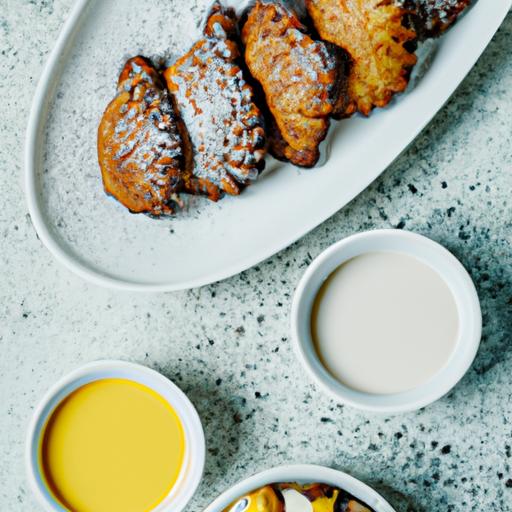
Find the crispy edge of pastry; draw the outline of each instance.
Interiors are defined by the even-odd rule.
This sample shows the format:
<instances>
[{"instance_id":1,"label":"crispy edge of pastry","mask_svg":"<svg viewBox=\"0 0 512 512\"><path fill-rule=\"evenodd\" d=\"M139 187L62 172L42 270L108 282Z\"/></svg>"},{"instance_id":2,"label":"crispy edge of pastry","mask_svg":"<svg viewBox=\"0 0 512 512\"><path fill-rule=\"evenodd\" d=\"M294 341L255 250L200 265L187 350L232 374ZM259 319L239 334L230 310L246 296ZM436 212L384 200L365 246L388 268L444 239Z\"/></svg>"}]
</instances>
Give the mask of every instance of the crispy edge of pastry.
<instances>
[{"instance_id":1,"label":"crispy edge of pastry","mask_svg":"<svg viewBox=\"0 0 512 512\"><path fill-rule=\"evenodd\" d=\"M347 52L340 47L330 42L326 42L330 51L336 60L336 84L333 90L332 102L333 106L331 114L331 118L338 120L344 117L344 113L348 107L350 101L349 92L349 80L352 64L351 58Z\"/></svg>"},{"instance_id":2,"label":"crispy edge of pastry","mask_svg":"<svg viewBox=\"0 0 512 512\"><path fill-rule=\"evenodd\" d=\"M288 489L294 490L306 497L313 505L314 511L323 512L341 511L350 512L375 512L372 508L342 488L323 483L299 484L295 482L291 483L286 483L274 484L275 488L282 492Z\"/></svg>"},{"instance_id":3,"label":"crispy edge of pastry","mask_svg":"<svg viewBox=\"0 0 512 512\"><path fill-rule=\"evenodd\" d=\"M413 28L417 33L420 41L441 36L445 32L454 25L463 12L468 9L473 0L398 0L401 5L406 9L408 16L407 25Z\"/></svg>"},{"instance_id":4,"label":"crispy edge of pastry","mask_svg":"<svg viewBox=\"0 0 512 512\"><path fill-rule=\"evenodd\" d=\"M275 489L273 485L267 485L247 493L244 495L239 497L226 508L225 508L223 512L285 512L282 497L279 492Z\"/></svg>"}]
</instances>

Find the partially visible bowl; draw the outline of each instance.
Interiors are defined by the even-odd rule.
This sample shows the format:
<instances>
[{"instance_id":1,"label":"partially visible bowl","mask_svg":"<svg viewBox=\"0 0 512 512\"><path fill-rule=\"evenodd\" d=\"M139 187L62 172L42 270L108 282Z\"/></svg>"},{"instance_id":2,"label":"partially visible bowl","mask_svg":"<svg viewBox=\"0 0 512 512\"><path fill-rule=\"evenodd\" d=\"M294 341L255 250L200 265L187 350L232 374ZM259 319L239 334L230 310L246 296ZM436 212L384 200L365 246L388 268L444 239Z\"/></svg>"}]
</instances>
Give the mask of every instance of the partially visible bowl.
<instances>
[{"instance_id":1,"label":"partially visible bowl","mask_svg":"<svg viewBox=\"0 0 512 512\"><path fill-rule=\"evenodd\" d=\"M256 474L236 484L222 494L206 508L204 512L221 512L233 502L248 493L266 485L277 483L295 482L304 484L309 483L323 483L337 487L348 492L378 512L396 512L389 503L372 488L344 472L317 465L286 465L267 470Z\"/></svg>"}]
</instances>

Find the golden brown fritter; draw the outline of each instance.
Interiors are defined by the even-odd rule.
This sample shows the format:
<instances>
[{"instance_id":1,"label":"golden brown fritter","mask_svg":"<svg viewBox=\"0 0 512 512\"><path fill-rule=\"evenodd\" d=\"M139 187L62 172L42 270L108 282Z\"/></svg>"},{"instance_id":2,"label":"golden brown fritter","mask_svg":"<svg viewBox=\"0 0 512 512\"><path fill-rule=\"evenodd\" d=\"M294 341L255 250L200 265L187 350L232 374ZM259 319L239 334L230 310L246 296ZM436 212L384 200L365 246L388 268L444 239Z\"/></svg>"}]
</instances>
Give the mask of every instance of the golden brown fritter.
<instances>
[{"instance_id":1,"label":"golden brown fritter","mask_svg":"<svg viewBox=\"0 0 512 512\"><path fill-rule=\"evenodd\" d=\"M310 37L296 15L278 2L267 2L257 0L255 6L249 12L242 30L242 41L245 46L245 59L252 76L261 84L271 116L269 123L271 153L278 158L289 160L294 164L309 167L314 165L319 157L319 144L325 138L329 125L329 119L338 89L338 69L335 58L323 42L315 41Z\"/></svg>"},{"instance_id":2,"label":"golden brown fritter","mask_svg":"<svg viewBox=\"0 0 512 512\"><path fill-rule=\"evenodd\" d=\"M420 39L425 39L439 36L452 25L453 25L459 16L470 4L472 0L399 0L410 15L411 24L419 34Z\"/></svg>"},{"instance_id":3,"label":"golden brown fritter","mask_svg":"<svg viewBox=\"0 0 512 512\"><path fill-rule=\"evenodd\" d=\"M177 122L169 96L155 68L143 57L138 56L128 60L119 77L117 95L105 110L98 129L98 155L105 191L114 197L132 212L156 215L173 213L179 200L177 194L182 185L182 165L183 161L182 140L177 127Z\"/></svg>"},{"instance_id":4,"label":"golden brown fritter","mask_svg":"<svg viewBox=\"0 0 512 512\"><path fill-rule=\"evenodd\" d=\"M245 80L238 62L240 56L238 47L235 41L236 23L234 11L225 9L216 3L207 21L204 31L204 37L194 45L190 51L164 72L169 89L174 96L177 109L187 127L189 156L193 179L186 190L192 193L203 190L213 200L218 199L222 191L234 195L239 194L242 188L255 180L264 165L265 137L261 112L254 102L252 88Z\"/></svg>"},{"instance_id":5,"label":"golden brown fritter","mask_svg":"<svg viewBox=\"0 0 512 512\"><path fill-rule=\"evenodd\" d=\"M351 57L352 63L348 81L348 102L344 110L335 112L336 117L348 116L356 112L368 115L374 107L383 107L388 104L394 94L403 91L407 87L410 71L416 62L416 56L410 50L410 46L417 38L414 30L403 25L407 11L393 0L306 0L307 9L322 39L335 44L344 49Z\"/></svg>"}]
</instances>

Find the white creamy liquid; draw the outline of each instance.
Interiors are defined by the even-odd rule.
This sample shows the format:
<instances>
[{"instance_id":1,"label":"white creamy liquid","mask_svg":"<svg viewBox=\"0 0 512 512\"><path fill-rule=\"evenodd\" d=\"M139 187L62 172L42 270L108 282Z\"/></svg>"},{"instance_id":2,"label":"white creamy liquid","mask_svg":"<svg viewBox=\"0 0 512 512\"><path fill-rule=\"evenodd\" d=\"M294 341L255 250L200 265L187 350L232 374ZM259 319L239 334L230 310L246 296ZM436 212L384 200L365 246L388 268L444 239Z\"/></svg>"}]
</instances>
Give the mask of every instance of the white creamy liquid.
<instances>
[{"instance_id":1,"label":"white creamy liquid","mask_svg":"<svg viewBox=\"0 0 512 512\"><path fill-rule=\"evenodd\" d=\"M317 352L326 369L338 380L352 389L374 394L388 394L411 390L426 382L445 365L453 351L457 340L459 324L458 313L454 298L448 286L435 270L413 257L398 253L374 252L358 256L343 264L331 274L322 287L315 301L312 314L312 333Z\"/></svg>"}]
</instances>

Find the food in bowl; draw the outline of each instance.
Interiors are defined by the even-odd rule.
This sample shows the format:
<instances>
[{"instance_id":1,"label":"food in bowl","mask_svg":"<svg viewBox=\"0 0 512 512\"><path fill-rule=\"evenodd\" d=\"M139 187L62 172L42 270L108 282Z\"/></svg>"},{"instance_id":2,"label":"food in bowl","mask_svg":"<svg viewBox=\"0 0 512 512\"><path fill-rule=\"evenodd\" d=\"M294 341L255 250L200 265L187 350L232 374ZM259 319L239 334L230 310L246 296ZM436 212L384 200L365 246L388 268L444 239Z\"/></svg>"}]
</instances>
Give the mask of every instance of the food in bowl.
<instances>
[{"instance_id":1,"label":"food in bowl","mask_svg":"<svg viewBox=\"0 0 512 512\"><path fill-rule=\"evenodd\" d=\"M276 483L267 485L241 497L225 509L223 512L375 512L373 509L342 489L323 483L302 484L294 483Z\"/></svg>"},{"instance_id":2,"label":"food in bowl","mask_svg":"<svg viewBox=\"0 0 512 512\"><path fill-rule=\"evenodd\" d=\"M323 283L315 298L311 314L311 334L315 350L323 366L339 382L351 389L376 396L411 391L425 385L445 368L455 350L459 339L460 319L455 298L445 279L433 267L416 257L398 252L372 251L350 258L335 269Z\"/></svg>"}]
</instances>

